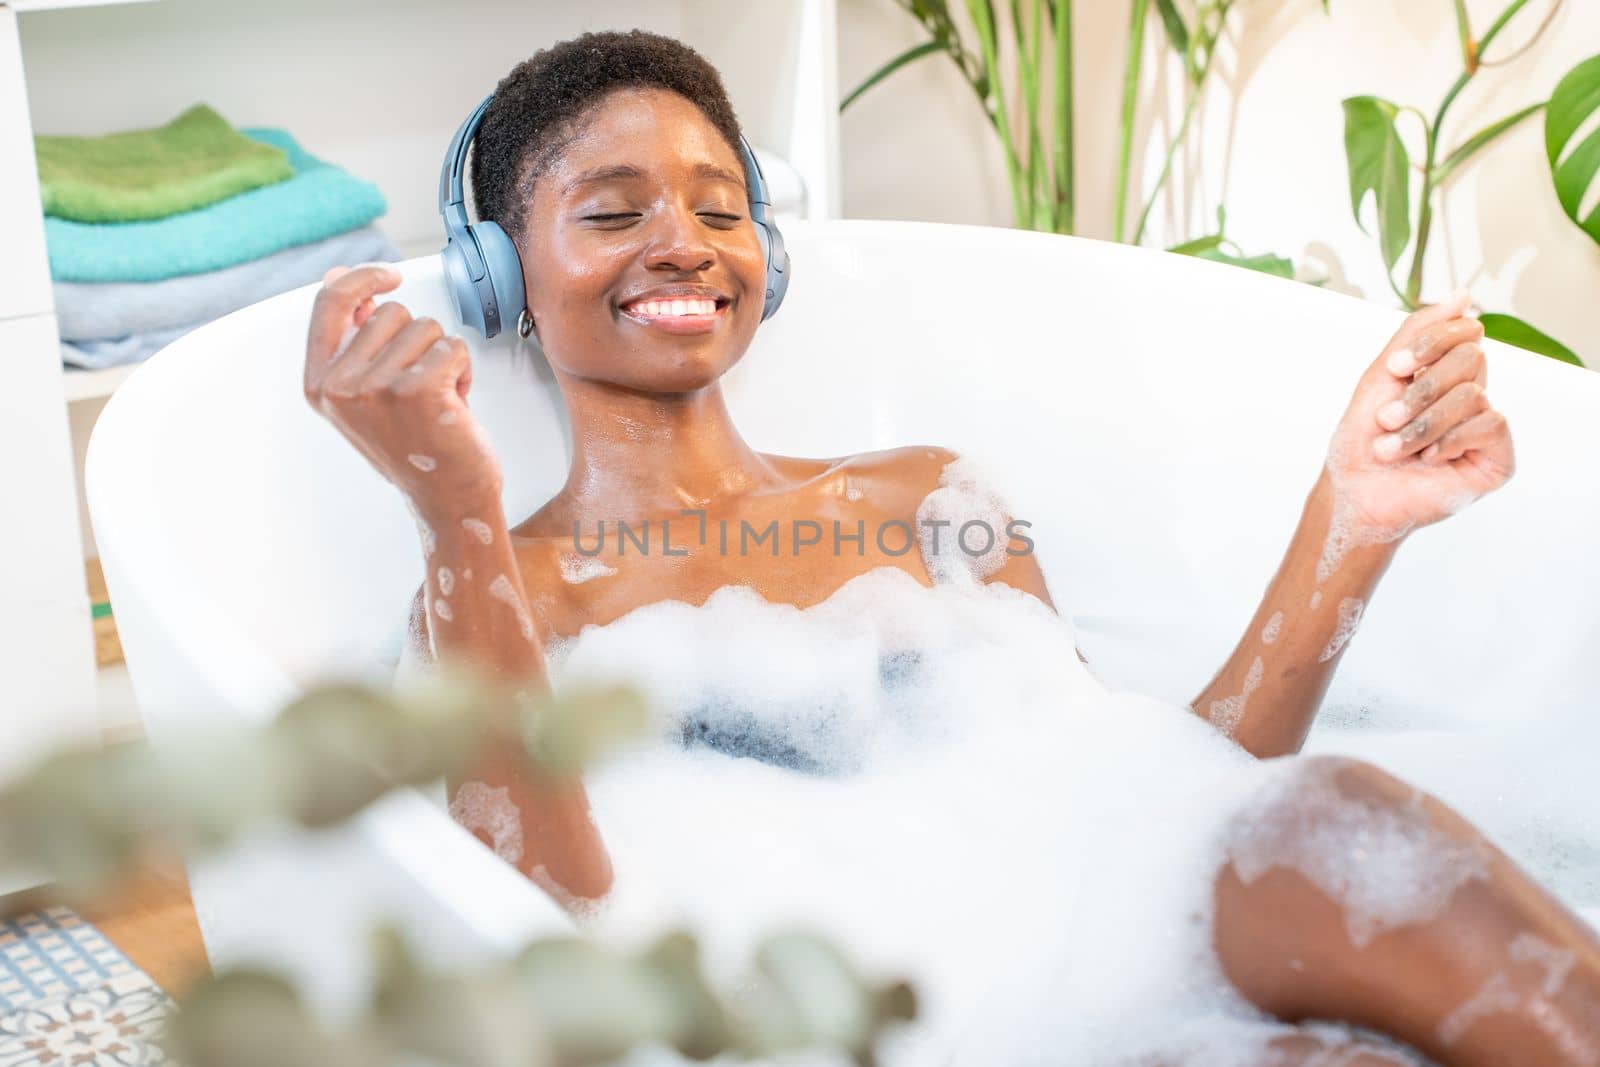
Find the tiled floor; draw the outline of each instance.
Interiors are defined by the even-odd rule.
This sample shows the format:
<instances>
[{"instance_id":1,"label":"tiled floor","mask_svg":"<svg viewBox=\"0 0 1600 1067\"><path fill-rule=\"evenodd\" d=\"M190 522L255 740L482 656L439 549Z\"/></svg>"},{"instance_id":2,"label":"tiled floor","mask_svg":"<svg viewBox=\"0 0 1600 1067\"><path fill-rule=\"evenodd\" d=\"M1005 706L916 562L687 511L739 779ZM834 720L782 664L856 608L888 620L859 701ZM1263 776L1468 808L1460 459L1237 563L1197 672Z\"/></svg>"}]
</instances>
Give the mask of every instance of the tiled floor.
<instances>
[{"instance_id":1,"label":"tiled floor","mask_svg":"<svg viewBox=\"0 0 1600 1067\"><path fill-rule=\"evenodd\" d=\"M180 863L156 860L134 872L100 901L77 902L79 914L99 928L106 938L169 993L178 995L208 969L184 869ZM107 743L142 743L142 732L126 666L119 663L99 669L100 721ZM62 903L46 888L0 899L0 918L49 907ZM0 1067L10 1067L10 1062L0 1058Z\"/></svg>"},{"instance_id":2,"label":"tiled floor","mask_svg":"<svg viewBox=\"0 0 1600 1067\"><path fill-rule=\"evenodd\" d=\"M141 1067L165 1062L153 1042L173 1005L171 998L94 927L69 908L53 907L0 921L0 1067L52 1067L69 1064L91 1064L95 1067Z\"/></svg>"}]
</instances>

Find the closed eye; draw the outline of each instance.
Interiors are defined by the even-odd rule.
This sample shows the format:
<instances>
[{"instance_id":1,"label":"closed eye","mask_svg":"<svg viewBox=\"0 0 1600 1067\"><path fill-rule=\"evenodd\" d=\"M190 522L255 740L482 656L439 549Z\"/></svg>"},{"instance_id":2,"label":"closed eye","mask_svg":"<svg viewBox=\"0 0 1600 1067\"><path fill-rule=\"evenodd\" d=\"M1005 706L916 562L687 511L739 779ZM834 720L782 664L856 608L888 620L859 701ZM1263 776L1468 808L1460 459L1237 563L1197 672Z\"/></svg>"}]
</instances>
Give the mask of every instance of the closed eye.
<instances>
[{"instance_id":1,"label":"closed eye","mask_svg":"<svg viewBox=\"0 0 1600 1067\"><path fill-rule=\"evenodd\" d=\"M640 213L626 212L624 213L612 213L583 216L584 221L609 221L639 217ZM736 222L743 220L743 215L712 212L701 212L702 217L721 219Z\"/></svg>"}]
</instances>

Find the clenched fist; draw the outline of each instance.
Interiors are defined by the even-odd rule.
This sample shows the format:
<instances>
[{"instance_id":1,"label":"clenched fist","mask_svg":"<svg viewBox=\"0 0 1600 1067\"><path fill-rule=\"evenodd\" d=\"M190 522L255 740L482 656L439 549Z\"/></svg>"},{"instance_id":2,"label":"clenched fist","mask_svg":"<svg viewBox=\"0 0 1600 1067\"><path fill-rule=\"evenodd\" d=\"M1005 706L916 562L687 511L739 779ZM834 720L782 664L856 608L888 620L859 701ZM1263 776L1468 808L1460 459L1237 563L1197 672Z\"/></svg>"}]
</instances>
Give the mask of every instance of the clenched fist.
<instances>
[{"instance_id":1,"label":"clenched fist","mask_svg":"<svg viewBox=\"0 0 1600 1067\"><path fill-rule=\"evenodd\" d=\"M1471 296L1464 289L1441 304L1429 306L1409 316L1363 376L1330 444L1327 465L1342 523L1347 523L1352 541L1393 541L1415 528L1439 521L1504 484L1515 472L1514 452L1506 418L1492 407L1486 392L1487 370L1482 346L1483 325L1467 315Z\"/></svg>"},{"instance_id":2,"label":"clenched fist","mask_svg":"<svg viewBox=\"0 0 1600 1067\"><path fill-rule=\"evenodd\" d=\"M491 494L498 499L503 475L487 436L466 405L472 374L468 346L459 338L447 336L436 319L414 317L398 302L375 304L374 296L397 288L402 278L396 269L378 263L350 269L335 267L326 274L310 316L303 389L308 402L339 429L387 480L398 486L421 516L450 514Z\"/></svg>"}]
</instances>

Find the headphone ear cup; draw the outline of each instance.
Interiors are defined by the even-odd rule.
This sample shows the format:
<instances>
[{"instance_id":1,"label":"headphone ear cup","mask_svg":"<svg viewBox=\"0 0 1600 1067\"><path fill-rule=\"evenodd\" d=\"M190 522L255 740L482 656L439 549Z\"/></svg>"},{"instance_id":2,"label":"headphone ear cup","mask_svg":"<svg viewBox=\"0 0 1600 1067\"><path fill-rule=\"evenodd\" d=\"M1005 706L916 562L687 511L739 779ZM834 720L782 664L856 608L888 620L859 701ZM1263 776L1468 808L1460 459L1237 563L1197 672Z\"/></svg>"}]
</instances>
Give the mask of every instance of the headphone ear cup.
<instances>
[{"instance_id":1,"label":"headphone ear cup","mask_svg":"<svg viewBox=\"0 0 1600 1067\"><path fill-rule=\"evenodd\" d=\"M766 267L765 281L766 293L762 317L764 321L776 313L783 301L789 282L789 259L782 236L775 223L765 223L757 226L763 248Z\"/></svg>"},{"instance_id":2,"label":"headphone ear cup","mask_svg":"<svg viewBox=\"0 0 1600 1067\"><path fill-rule=\"evenodd\" d=\"M474 225L473 230L485 263L489 291L484 294L485 299L492 299L495 306L497 331L515 325L526 306L525 283L519 254L514 243L497 222L485 221Z\"/></svg>"},{"instance_id":3,"label":"headphone ear cup","mask_svg":"<svg viewBox=\"0 0 1600 1067\"><path fill-rule=\"evenodd\" d=\"M441 253L441 258L448 296L460 322L487 335L483 312L477 285L472 281L461 244L452 236ZM469 236L463 234L462 240L470 240Z\"/></svg>"}]
</instances>

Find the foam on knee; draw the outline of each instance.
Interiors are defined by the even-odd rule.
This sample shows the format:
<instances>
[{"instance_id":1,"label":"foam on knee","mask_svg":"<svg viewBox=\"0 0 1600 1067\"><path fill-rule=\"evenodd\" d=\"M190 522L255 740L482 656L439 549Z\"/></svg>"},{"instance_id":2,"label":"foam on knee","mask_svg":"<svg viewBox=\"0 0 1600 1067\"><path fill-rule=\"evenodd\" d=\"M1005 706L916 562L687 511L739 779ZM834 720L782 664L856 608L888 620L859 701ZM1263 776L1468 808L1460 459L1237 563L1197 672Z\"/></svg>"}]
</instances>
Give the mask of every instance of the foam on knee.
<instances>
[{"instance_id":1,"label":"foam on knee","mask_svg":"<svg viewBox=\"0 0 1600 1067\"><path fill-rule=\"evenodd\" d=\"M1418 793L1411 790L1409 800L1392 796L1383 773L1359 762L1333 758L1309 758L1285 764L1282 772L1248 802L1227 834L1224 855L1247 886L1272 870L1289 869L1301 874L1343 910L1348 938L1362 948L1384 931L1433 920L1445 912L1458 888L1488 874L1490 854L1483 842L1459 838L1437 826ZM1378 775L1376 788L1362 783Z\"/></svg>"}]
</instances>

